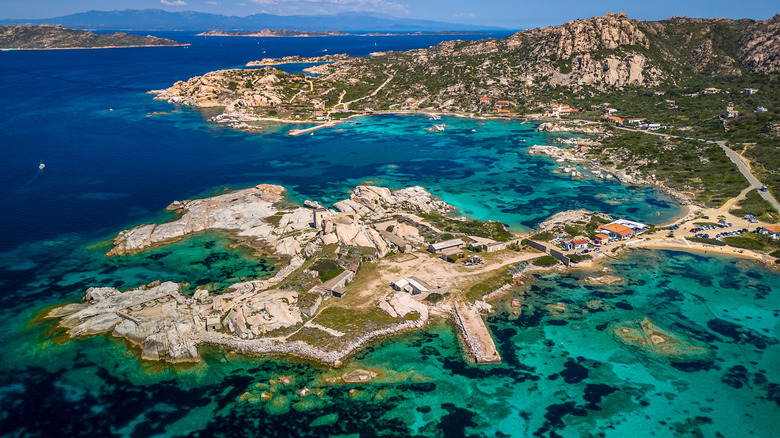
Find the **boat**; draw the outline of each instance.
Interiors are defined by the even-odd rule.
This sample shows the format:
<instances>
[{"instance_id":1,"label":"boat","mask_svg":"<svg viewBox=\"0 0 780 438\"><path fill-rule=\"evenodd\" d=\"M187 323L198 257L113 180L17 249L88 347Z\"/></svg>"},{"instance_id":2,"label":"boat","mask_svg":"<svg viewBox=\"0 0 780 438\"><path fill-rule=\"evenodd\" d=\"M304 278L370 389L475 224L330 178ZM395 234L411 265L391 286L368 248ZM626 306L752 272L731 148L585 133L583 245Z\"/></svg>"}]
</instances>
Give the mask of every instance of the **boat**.
<instances>
[{"instance_id":1,"label":"boat","mask_svg":"<svg viewBox=\"0 0 780 438\"><path fill-rule=\"evenodd\" d=\"M430 120L438 121L441 120L441 116L437 115L432 115L430 118Z\"/></svg>"},{"instance_id":2,"label":"boat","mask_svg":"<svg viewBox=\"0 0 780 438\"><path fill-rule=\"evenodd\" d=\"M471 132L477 132L477 130L476 129L472 129Z\"/></svg>"},{"instance_id":3,"label":"boat","mask_svg":"<svg viewBox=\"0 0 780 438\"><path fill-rule=\"evenodd\" d=\"M446 124L435 124L431 127L431 131L443 132L445 129Z\"/></svg>"},{"instance_id":4,"label":"boat","mask_svg":"<svg viewBox=\"0 0 780 438\"><path fill-rule=\"evenodd\" d=\"M45 164L41 162L39 165L39 170L41 170L45 168Z\"/></svg>"}]
</instances>

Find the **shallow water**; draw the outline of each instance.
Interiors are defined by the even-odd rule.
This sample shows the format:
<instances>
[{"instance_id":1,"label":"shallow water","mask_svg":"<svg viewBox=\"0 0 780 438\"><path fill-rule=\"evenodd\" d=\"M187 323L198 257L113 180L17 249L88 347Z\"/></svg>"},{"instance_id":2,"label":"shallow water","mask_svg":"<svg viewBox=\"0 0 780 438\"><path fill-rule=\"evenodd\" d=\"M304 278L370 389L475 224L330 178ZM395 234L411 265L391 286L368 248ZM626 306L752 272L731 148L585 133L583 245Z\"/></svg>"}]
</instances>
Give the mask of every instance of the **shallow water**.
<instances>
[{"instance_id":1,"label":"shallow water","mask_svg":"<svg viewBox=\"0 0 780 438\"><path fill-rule=\"evenodd\" d=\"M164 207L174 200L214 194L226 186L243 187L260 183L278 183L289 187L293 200L318 199L328 203L344 198L351 187L364 182L398 188L416 183L426 187L473 218L499 220L520 231L559 211L583 207L658 224L680 212L674 201L652 190L592 179L576 180L551 173L556 165L544 157L526 156L526 147L552 141L551 135L536 133L533 124L448 118L443 134L425 131L433 122L422 116L384 116L358 119L311 136L287 137L284 129L251 135L204 122L204 113L152 100L144 91L217 68L236 67L268 50L268 56L320 53L322 39L213 41L189 36L194 46L180 48L0 53L0 82L8 84L2 97L8 116L0 120L0 225L4 231L0 253L0 435L63 436L307 435L480 436L583 435L631 436L639 428L657 436L769 435L777 427L780 392L778 337L778 274L744 261L669 252L638 252L610 266L626 280L623 286L594 287L579 282L584 273L546 275L528 287L523 315L516 319L505 307L488 320L505 362L500 366L478 367L466 364L454 330L446 323L371 345L344 366L375 369L382 377L368 386L323 384L335 372L309 363L279 358L247 358L207 348L202 364L186 368L138 362L138 353L122 341L101 336L64 343L55 330L37 318L45 307L80 300L88 286L112 286L125 290L160 279L218 289L236 281L273 274L274 260L254 254L219 233L207 233L130 257L106 259L107 242L117 231L141 223L168 220ZM609 324L646 317L712 353L711 363L675 364L630 349L607 334ZM605 301L612 310L552 318L546 306L561 301L579 309L592 298ZM243 393L255 398L266 388L256 386L281 375L294 375L292 386L275 385L274 403L239 401ZM373 41L341 41L343 51L362 56L373 50ZM430 42L383 38L382 51ZM325 390L322 396L300 400L296 394L304 385ZM40 160L47 167L35 178Z\"/></svg>"},{"instance_id":2,"label":"shallow water","mask_svg":"<svg viewBox=\"0 0 780 438\"><path fill-rule=\"evenodd\" d=\"M608 266L625 281L619 286L588 286L580 280L591 273L545 274L505 299L525 295L521 316L515 316L504 303L488 321L504 363L496 366L472 366L465 361L456 333L448 323L438 323L423 331L395 337L373 344L349 360L338 372L300 361L244 357L206 348L203 363L187 368L137 362L137 353L128 350L123 342L102 336L59 345L53 344L42 326L21 329L10 343L18 353L15 362L4 361L0 381L0 396L5 414L0 421L0 431L24 425L30 433L72 432L77 435L112 434L134 436L230 435L319 436L349 433L402 436L613 436L670 436L771 436L780 423L780 371L776 365L780 352L780 275L747 261L674 252L636 251ZM712 354L709 361L684 363L651 356L617 341L608 328L609 324L638 320L649 317L682 340L705 348ZM370 384L332 385L323 380L357 367L377 371L380 377ZM268 390L268 381L284 375L292 376L291 386L276 384L272 402L240 400L243 393L255 397ZM582 312L589 300L602 300L610 310ZM566 316L554 316L547 306L562 303L569 307ZM301 399L296 393L305 386L324 394ZM41 409L59 412L58 416L35 417Z\"/></svg>"}]
</instances>

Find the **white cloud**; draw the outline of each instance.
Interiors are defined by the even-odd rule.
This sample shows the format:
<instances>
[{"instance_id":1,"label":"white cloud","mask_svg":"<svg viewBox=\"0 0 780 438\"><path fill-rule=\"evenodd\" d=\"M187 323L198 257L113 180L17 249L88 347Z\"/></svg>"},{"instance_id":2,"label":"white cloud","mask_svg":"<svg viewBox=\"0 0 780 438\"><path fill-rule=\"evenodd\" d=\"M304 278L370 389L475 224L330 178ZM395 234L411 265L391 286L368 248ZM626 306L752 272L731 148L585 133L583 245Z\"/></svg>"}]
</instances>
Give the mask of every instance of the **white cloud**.
<instances>
[{"instance_id":1,"label":"white cloud","mask_svg":"<svg viewBox=\"0 0 780 438\"><path fill-rule=\"evenodd\" d=\"M219 2L213 1L206 1L206 4L213 5L219 5Z\"/></svg>"},{"instance_id":2,"label":"white cloud","mask_svg":"<svg viewBox=\"0 0 780 438\"><path fill-rule=\"evenodd\" d=\"M394 14L402 13L407 14L408 10L406 5L394 2L390 0L249 0L253 3L262 6L263 12L275 14L332 14L344 12L372 12Z\"/></svg>"},{"instance_id":3,"label":"white cloud","mask_svg":"<svg viewBox=\"0 0 780 438\"><path fill-rule=\"evenodd\" d=\"M167 0L160 0L160 4L167 6L187 6L186 2L182 0L175 0L171 1Z\"/></svg>"}]
</instances>

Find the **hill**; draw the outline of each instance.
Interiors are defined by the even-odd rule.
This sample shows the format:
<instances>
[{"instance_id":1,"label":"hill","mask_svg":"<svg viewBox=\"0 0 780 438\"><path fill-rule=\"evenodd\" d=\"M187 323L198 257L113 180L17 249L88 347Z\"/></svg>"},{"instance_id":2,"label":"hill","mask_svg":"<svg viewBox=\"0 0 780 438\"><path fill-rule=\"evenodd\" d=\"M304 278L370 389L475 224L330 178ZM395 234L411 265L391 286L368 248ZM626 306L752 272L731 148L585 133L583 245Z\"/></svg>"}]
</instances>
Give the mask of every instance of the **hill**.
<instances>
[{"instance_id":1,"label":"hill","mask_svg":"<svg viewBox=\"0 0 780 438\"><path fill-rule=\"evenodd\" d=\"M0 26L0 49L61 49L84 48L130 47L143 46L175 46L181 44L173 40L148 36L133 35L120 32L109 34L96 34L92 32L70 29L57 25L40 25L36 26L23 25L19 26Z\"/></svg>"},{"instance_id":2,"label":"hill","mask_svg":"<svg viewBox=\"0 0 780 438\"><path fill-rule=\"evenodd\" d=\"M381 14L363 13L345 13L330 15L298 15L284 16L260 13L243 17L229 16L189 11L179 12L169 12L158 9L137 10L91 11L47 19L25 20L0 20L0 24L59 24L72 28L98 30L96 29L113 30L242 30L251 31L259 29L281 29L301 31L325 31L329 30L350 31L426 31L451 30L499 30L494 27L401 18Z\"/></svg>"}]
</instances>

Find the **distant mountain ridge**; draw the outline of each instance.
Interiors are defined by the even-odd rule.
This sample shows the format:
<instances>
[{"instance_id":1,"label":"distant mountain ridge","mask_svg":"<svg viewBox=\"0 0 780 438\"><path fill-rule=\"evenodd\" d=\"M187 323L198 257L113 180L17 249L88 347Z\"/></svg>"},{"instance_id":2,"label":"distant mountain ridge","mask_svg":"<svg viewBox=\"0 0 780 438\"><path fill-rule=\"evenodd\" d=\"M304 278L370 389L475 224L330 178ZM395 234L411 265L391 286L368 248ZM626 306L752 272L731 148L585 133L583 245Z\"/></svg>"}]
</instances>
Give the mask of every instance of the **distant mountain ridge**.
<instances>
[{"instance_id":1,"label":"distant mountain ridge","mask_svg":"<svg viewBox=\"0 0 780 438\"><path fill-rule=\"evenodd\" d=\"M170 12L159 9L90 11L46 19L20 19L0 20L0 25L25 24L59 24L70 28L96 30L201 30L250 31L270 28L300 31L325 31L329 30L350 31L425 31L448 30L505 30L495 27L402 18L382 14L350 12L331 15L300 15L284 16L260 13L242 17L188 11L180 12Z\"/></svg>"},{"instance_id":2,"label":"distant mountain ridge","mask_svg":"<svg viewBox=\"0 0 780 438\"><path fill-rule=\"evenodd\" d=\"M0 27L0 49L5 50L11 49L30 50L90 48L110 48L160 46L178 46L183 45L173 40L148 36L142 36L121 32L106 34L98 34L87 31L69 29L59 25L9 25Z\"/></svg>"}]
</instances>

